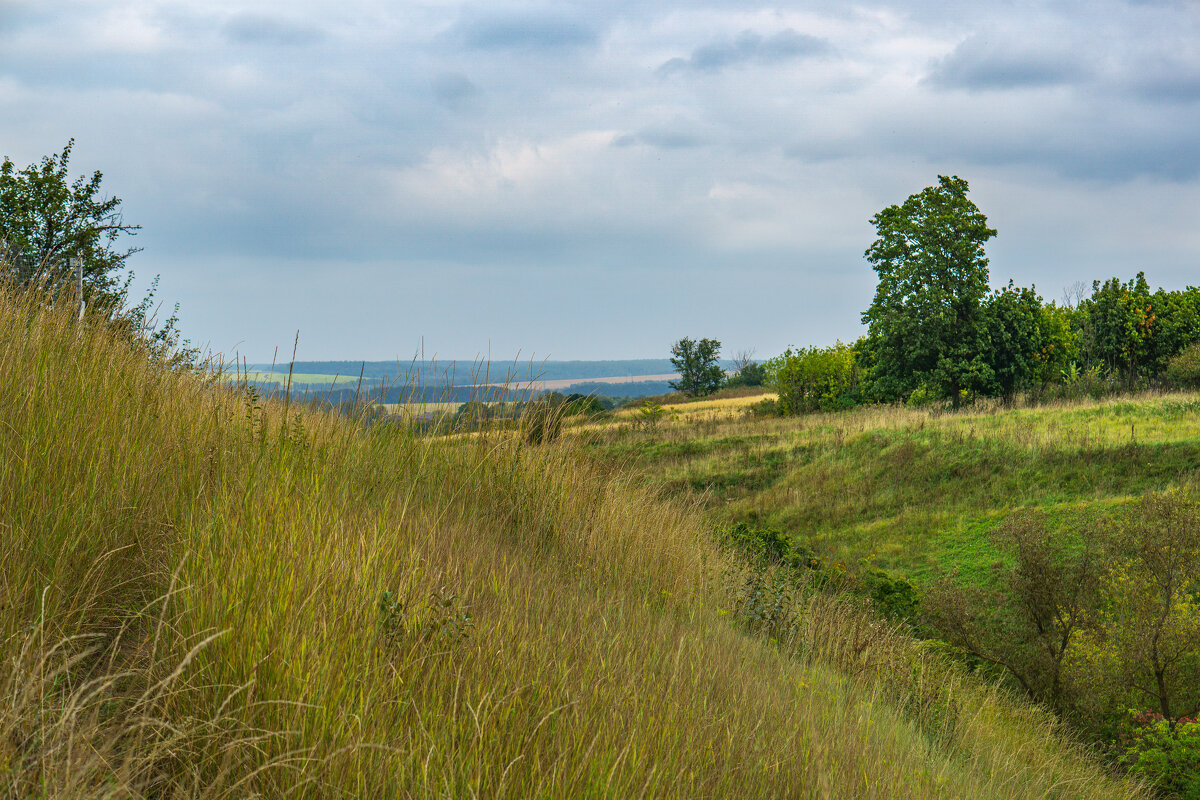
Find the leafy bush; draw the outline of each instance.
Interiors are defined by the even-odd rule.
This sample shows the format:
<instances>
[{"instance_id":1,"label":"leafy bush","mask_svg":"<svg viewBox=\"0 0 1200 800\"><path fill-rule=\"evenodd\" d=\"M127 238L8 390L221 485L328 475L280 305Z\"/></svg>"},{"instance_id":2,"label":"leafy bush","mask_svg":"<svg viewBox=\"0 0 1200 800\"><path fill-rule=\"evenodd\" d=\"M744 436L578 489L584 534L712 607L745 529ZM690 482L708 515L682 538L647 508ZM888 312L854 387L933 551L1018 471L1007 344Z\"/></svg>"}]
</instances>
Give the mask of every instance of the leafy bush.
<instances>
[{"instance_id":1,"label":"leafy bush","mask_svg":"<svg viewBox=\"0 0 1200 800\"><path fill-rule=\"evenodd\" d=\"M650 429L655 428L660 420L665 416L666 410L663 406L649 399L645 399L640 406L637 414L634 420L634 427L640 426Z\"/></svg>"},{"instance_id":2,"label":"leafy bush","mask_svg":"<svg viewBox=\"0 0 1200 800\"><path fill-rule=\"evenodd\" d=\"M794 579L804 576L811 586L818 589L847 590L861 597L869 598L872 606L885 617L893 620L915 622L918 616L919 599L915 587L905 579L896 577L881 569L868 566L860 572L850 572L842 563L831 563L820 558L809 546L795 544L788 535L776 529L739 522L721 532L719 537L723 543L739 553L756 566L785 568Z\"/></svg>"},{"instance_id":3,"label":"leafy bush","mask_svg":"<svg viewBox=\"0 0 1200 800\"><path fill-rule=\"evenodd\" d=\"M583 415L591 416L603 413L608 410L601 399L594 395L589 395L574 393L565 397L565 403L564 414L568 416Z\"/></svg>"},{"instance_id":4,"label":"leafy bush","mask_svg":"<svg viewBox=\"0 0 1200 800\"><path fill-rule=\"evenodd\" d=\"M747 387L762 386L766 382L767 376L766 370L762 364L751 362L746 364L734 374L727 379L726 386L731 387Z\"/></svg>"},{"instance_id":5,"label":"leafy bush","mask_svg":"<svg viewBox=\"0 0 1200 800\"><path fill-rule=\"evenodd\" d=\"M776 529L756 526L740 521L721 533L721 537L726 545L730 546L752 562L764 564L782 564L796 568L810 568L819 564L812 550L804 546L795 546L786 534Z\"/></svg>"},{"instance_id":6,"label":"leafy bush","mask_svg":"<svg viewBox=\"0 0 1200 800\"><path fill-rule=\"evenodd\" d=\"M781 416L782 414L778 401L773 398L766 398L745 407L745 413L750 416L758 418L765 417Z\"/></svg>"},{"instance_id":7,"label":"leafy bush","mask_svg":"<svg viewBox=\"0 0 1200 800\"><path fill-rule=\"evenodd\" d=\"M811 347L794 351L790 348L779 356L767 362L766 369L779 395L779 409L784 414L795 414L848 408L858 404L858 389L859 377L854 349L849 345L840 342L828 348Z\"/></svg>"},{"instance_id":8,"label":"leafy bush","mask_svg":"<svg viewBox=\"0 0 1200 800\"><path fill-rule=\"evenodd\" d=\"M520 425L524 440L531 445L536 445L556 440L561 433L563 414L562 405L543 399L525 404L520 419Z\"/></svg>"},{"instance_id":9,"label":"leafy bush","mask_svg":"<svg viewBox=\"0 0 1200 800\"><path fill-rule=\"evenodd\" d=\"M412 639L442 647L453 646L468 638L475 624L468 607L459 595L442 586L425 597L412 601L384 590L378 606L380 632L387 638L396 641Z\"/></svg>"},{"instance_id":10,"label":"leafy bush","mask_svg":"<svg viewBox=\"0 0 1200 800\"><path fill-rule=\"evenodd\" d=\"M1123 752L1119 760L1131 773L1143 777L1159 788L1186 800L1200 800L1200 723L1191 718L1184 718L1174 723L1153 712L1142 712L1133 716L1118 742Z\"/></svg>"},{"instance_id":11,"label":"leafy bush","mask_svg":"<svg viewBox=\"0 0 1200 800\"><path fill-rule=\"evenodd\" d=\"M1169 361L1166 372L1169 380L1179 385L1191 388L1200 387L1200 343L1195 343L1183 350Z\"/></svg>"}]
</instances>

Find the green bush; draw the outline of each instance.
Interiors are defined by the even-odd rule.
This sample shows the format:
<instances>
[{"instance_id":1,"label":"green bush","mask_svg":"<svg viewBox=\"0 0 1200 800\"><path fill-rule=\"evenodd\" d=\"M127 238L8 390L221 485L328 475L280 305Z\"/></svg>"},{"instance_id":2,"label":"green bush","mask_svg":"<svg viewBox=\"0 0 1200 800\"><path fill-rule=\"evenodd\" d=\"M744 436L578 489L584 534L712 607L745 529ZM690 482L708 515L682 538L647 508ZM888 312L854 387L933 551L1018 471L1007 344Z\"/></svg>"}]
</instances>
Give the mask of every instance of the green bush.
<instances>
[{"instance_id":1,"label":"green bush","mask_svg":"<svg viewBox=\"0 0 1200 800\"><path fill-rule=\"evenodd\" d=\"M1200 724L1195 719L1185 718L1173 723L1156 713L1145 712L1132 716L1127 730L1118 740L1124 752L1120 759L1130 772L1144 778L1157 787L1185 800L1200 800Z\"/></svg>"},{"instance_id":2,"label":"green bush","mask_svg":"<svg viewBox=\"0 0 1200 800\"><path fill-rule=\"evenodd\" d=\"M561 432L563 416L562 403L557 404L544 398L525 404L520 417L520 425L523 437L527 444L536 445L556 440Z\"/></svg>"},{"instance_id":3,"label":"green bush","mask_svg":"<svg viewBox=\"0 0 1200 800\"><path fill-rule=\"evenodd\" d=\"M1179 385L1191 388L1200 387L1200 343L1195 343L1180 352L1168 362L1166 373L1169 380Z\"/></svg>"},{"instance_id":4,"label":"green bush","mask_svg":"<svg viewBox=\"0 0 1200 800\"><path fill-rule=\"evenodd\" d=\"M844 409L858 404L859 373L853 348L849 345L839 342L828 348L813 347L794 351L790 348L782 354L767 362L766 368L772 384L778 393L779 411L784 414L795 414Z\"/></svg>"},{"instance_id":5,"label":"green bush","mask_svg":"<svg viewBox=\"0 0 1200 800\"><path fill-rule=\"evenodd\" d=\"M777 400L773 398L767 398L746 406L745 413L750 416L756 418L782 416L782 413Z\"/></svg>"}]
</instances>

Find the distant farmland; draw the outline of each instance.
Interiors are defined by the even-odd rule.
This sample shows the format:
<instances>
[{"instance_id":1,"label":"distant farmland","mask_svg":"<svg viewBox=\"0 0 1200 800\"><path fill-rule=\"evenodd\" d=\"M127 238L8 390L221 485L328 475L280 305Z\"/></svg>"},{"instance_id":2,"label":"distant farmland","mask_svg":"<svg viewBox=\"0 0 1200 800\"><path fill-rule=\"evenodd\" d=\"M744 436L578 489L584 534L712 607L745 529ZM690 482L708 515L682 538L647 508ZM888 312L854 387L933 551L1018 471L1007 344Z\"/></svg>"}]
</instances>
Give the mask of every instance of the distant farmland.
<instances>
[{"instance_id":1,"label":"distant farmland","mask_svg":"<svg viewBox=\"0 0 1200 800\"><path fill-rule=\"evenodd\" d=\"M566 389L583 383L592 384L622 384L648 382L660 382L678 379L677 373L667 373L652 375L636 375L612 377L602 377L582 379L570 379L518 381L507 384L497 383L481 384L488 387L503 387L524 390L532 390L536 392Z\"/></svg>"}]
</instances>

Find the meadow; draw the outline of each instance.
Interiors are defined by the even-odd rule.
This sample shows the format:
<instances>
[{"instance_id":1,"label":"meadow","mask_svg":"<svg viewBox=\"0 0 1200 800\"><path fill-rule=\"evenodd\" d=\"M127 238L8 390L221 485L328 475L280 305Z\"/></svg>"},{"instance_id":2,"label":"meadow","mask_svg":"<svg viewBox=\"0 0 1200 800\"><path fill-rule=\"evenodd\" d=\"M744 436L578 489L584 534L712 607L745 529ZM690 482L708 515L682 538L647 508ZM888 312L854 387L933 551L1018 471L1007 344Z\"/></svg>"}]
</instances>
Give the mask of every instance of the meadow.
<instances>
[{"instance_id":1,"label":"meadow","mask_svg":"<svg viewBox=\"0 0 1200 800\"><path fill-rule=\"evenodd\" d=\"M1018 508L1043 508L1055 525L1065 525L1086 514L1101 516L1145 492L1179 485L1200 472L1200 395L1175 392L1014 408L990 401L955 413L938 407L869 406L840 412L785 418L752 416L747 409L760 398L746 397L677 406L653 426L634 425L635 411L578 431L587 450L631 465L661 481L665 496L694 499L719 523L747 522L776 528L827 557L849 564L869 563L924 582L956 570L966 583L984 581L998 556L987 534Z\"/></svg>"},{"instance_id":2,"label":"meadow","mask_svg":"<svg viewBox=\"0 0 1200 800\"><path fill-rule=\"evenodd\" d=\"M504 430L451 439L268 399L203 374L166 370L110 328L0 293L0 694L0 795L7 797L502 797L1124 798L1144 795L1142 786L1113 775L1046 713L967 673L845 596L775 584L717 543L708 506L726 502L730 513L800 513L830 530L864 503L885 523L906 512L899 475L928 460L921 449L988 440L946 469L982 497L981 461L1027 451L1035 465L1055 451L1051 420L1080 412L1073 446L1097 469L1092 495L1101 500L1139 480L1097 457L1124 447L1124 417L1103 407L1053 411L1030 436L997 415L946 417L896 410L796 421L729 419L663 421L651 430L620 423L535 446ZM1169 426L1138 419L1135 452L1182 460L1186 448ZM880 465L877 499L849 479ZM1028 497L1049 503L1056 489L1030 487ZM791 486L800 512L775 501Z\"/></svg>"}]
</instances>

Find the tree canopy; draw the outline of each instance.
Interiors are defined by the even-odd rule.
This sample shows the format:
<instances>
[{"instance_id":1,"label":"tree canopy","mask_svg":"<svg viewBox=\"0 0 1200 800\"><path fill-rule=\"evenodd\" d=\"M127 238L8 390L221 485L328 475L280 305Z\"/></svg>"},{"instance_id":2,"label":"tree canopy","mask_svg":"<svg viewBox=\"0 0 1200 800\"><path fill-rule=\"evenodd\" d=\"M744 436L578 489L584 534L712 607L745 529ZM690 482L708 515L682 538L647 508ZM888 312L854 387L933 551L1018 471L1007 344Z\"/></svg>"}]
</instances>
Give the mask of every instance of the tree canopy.
<instances>
[{"instance_id":1,"label":"tree canopy","mask_svg":"<svg viewBox=\"0 0 1200 800\"><path fill-rule=\"evenodd\" d=\"M693 396L701 396L709 394L721 388L725 380L725 374L719 363L720 341L706 338L695 341L685 336L673 345L671 351L671 363L680 376L679 380L670 383L672 388Z\"/></svg>"},{"instance_id":2,"label":"tree canopy","mask_svg":"<svg viewBox=\"0 0 1200 800\"><path fill-rule=\"evenodd\" d=\"M81 258L83 262L84 294L89 303L114 304L125 298L117 281L117 274L137 248L119 248L116 243L122 234L135 234L141 227L125 223L121 211L121 198L101 195L102 174L99 170L70 182L69 164L74 142L72 138L59 154L45 157L38 163L19 169L8 156L0 166L0 256L7 265L10 279L14 279L19 287L38 279L54 286L71 274L70 259Z\"/></svg>"},{"instance_id":3,"label":"tree canopy","mask_svg":"<svg viewBox=\"0 0 1200 800\"><path fill-rule=\"evenodd\" d=\"M984 244L996 234L976 205L967 197L968 185L962 178L939 176L939 183L909 197L903 204L889 206L871 218L878 237L864 255L880 277L873 304L863 314L873 358L872 376L874 389L884 399L902 398L921 386L933 387L957 403L963 392L983 389L995 379L986 357L986 325L982 302L988 291L988 272Z\"/></svg>"}]
</instances>

